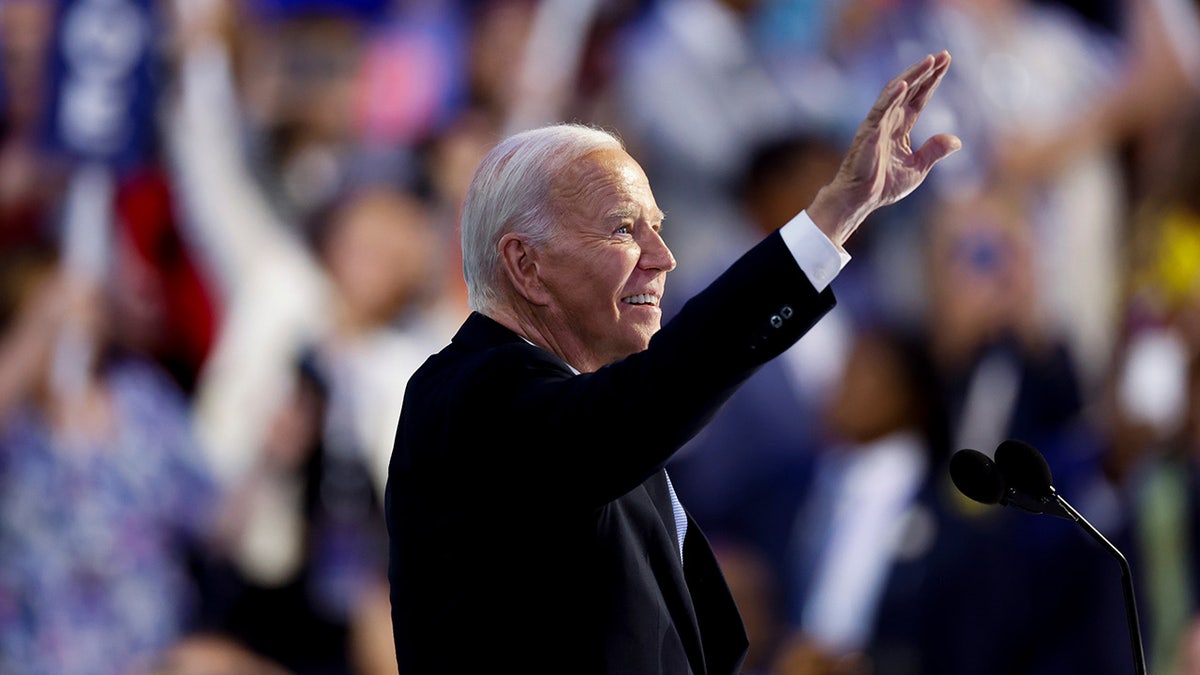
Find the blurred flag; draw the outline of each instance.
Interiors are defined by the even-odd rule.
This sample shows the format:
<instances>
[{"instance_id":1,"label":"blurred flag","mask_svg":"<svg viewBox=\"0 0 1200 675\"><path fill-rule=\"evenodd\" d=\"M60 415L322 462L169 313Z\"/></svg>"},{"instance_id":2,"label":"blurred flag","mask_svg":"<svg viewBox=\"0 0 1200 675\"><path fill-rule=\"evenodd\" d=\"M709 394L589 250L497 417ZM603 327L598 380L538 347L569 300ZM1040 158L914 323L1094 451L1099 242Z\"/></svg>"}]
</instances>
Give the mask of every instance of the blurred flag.
<instances>
[{"instance_id":1,"label":"blurred flag","mask_svg":"<svg viewBox=\"0 0 1200 675\"><path fill-rule=\"evenodd\" d=\"M61 0L55 28L51 65L50 115L47 131L51 148L77 160L99 163L121 169L143 159L153 147L154 127L156 49L159 37L151 0Z\"/></svg>"}]
</instances>

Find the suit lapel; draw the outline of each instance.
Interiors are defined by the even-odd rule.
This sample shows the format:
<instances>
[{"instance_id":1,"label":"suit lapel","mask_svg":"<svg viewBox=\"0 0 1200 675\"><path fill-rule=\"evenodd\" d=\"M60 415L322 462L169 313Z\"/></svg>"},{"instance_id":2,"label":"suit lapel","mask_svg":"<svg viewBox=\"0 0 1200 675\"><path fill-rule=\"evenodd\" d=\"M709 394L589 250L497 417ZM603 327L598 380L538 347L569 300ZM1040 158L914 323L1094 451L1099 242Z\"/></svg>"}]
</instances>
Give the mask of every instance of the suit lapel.
<instances>
[{"instance_id":1,"label":"suit lapel","mask_svg":"<svg viewBox=\"0 0 1200 675\"><path fill-rule=\"evenodd\" d=\"M709 673L739 673L750 644L740 614L713 552L706 538L698 528L691 527L684 544L686 565L683 569L698 624L705 626L704 654Z\"/></svg>"},{"instance_id":2,"label":"suit lapel","mask_svg":"<svg viewBox=\"0 0 1200 675\"><path fill-rule=\"evenodd\" d=\"M680 560L675 523L665 471L660 470L643 483L644 490L668 537L657 541L647 542L653 562L654 573L678 634L687 654L693 673L705 673L704 652L697 615Z\"/></svg>"},{"instance_id":3,"label":"suit lapel","mask_svg":"<svg viewBox=\"0 0 1200 675\"><path fill-rule=\"evenodd\" d=\"M685 565L680 565L675 524L665 471L659 471L643 484L666 531L670 535L669 546L655 546L654 553L670 559L661 562L656 567L663 593L686 651L694 673L739 673L749 644L739 612L709 543L695 523L690 523L684 545ZM700 625L705 626L707 639L702 640ZM664 582L662 569L670 580Z\"/></svg>"},{"instance_id":4,"label":"suit lapel","mask_svg":"<svg viewBox=\"0 0 1200 675\"><path fill-rule=\"evenodd\" d=\"M678 541L678 533L676 527L665 470L659 470L648 479L644 484L657 512L673 541Z\"/></svg>"}]
</instances>

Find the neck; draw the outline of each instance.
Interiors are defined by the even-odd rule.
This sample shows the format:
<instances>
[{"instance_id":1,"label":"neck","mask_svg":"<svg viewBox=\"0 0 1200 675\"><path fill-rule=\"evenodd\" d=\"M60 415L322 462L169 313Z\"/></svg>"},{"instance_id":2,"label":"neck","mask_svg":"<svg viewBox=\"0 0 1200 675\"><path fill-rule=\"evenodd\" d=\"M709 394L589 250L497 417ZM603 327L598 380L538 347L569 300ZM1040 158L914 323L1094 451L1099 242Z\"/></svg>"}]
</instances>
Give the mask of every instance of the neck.
<instances>
[{"instance_id":1,"label":"neck","mask_svg":"<svg viewBox=\"0 0 1200 675\"><path fill-rule=\"evenodd\" d=\"M516 308L507 306L488 311L486 315L531 343L550 352L580 372L592 372L601 366L579 342L570 336L564 336L551 329L536 308Z\"/></svg>"}]
</instances>

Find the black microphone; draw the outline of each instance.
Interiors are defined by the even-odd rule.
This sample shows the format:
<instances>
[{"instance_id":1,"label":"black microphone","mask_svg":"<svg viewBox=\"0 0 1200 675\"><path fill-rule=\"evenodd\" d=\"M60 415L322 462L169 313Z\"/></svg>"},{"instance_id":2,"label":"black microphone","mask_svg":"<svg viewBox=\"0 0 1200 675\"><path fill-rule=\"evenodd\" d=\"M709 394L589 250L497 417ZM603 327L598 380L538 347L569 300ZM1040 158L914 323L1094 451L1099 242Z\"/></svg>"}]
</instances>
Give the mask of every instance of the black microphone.
<instances>
[{"instance_id":1,"label":"black microphone","mask_svg":"<svg viewBox=\"0 0 1200 675\"><path fill-rule=\"evenodd\" d=\"M1124 555L1053 488L1051 470L1042 454L1031 446L1019 440L1010 439L1001 443L996 451L994 460L975 450L961 449L951 458L950 471L953 482L964 495L980 503L1013 506L1032 513L1045 513L1072 520L1077 523L1115 558L1121 566L1126 615L1136 675L1147 675L1134 590L1132 571Z\"/></svg>"},{"instance_id":2,"label":"black microphone","mask_svg":"<svg viewBox=\"0 0 1200 675\"><path fill-rule=\"evenodd\" d=\"M998 450L996 461L976 450L964 449L951 456L950 471L953 482L964 495L980 503L1009 505L1034 514L1046 513L1073 520L1050 496L1054 490L1050 488L1049 471L1043 460L1040 468L1037 462L1024 454L1009 452L1009 460L1001 465L1001 454Z\"/></svg>"},{"instance_id":3,"label":"black microphone","mask_svg":"<svg viewBox=\"0 0 1200 675\"><path fill-rule=\"evenodd\" d=\"M996 463L1008 483L1021 491L1036 497L1050 496L1054 491L1051 470L1041 453L1027 443L1013 439L1002 441L994 455Z\"/></svg>"},{"instance_id":4,"label":"black microphone","mask_svg":"<svg viewBox=\"0 0 1200 675\"><path fill-rule=\"evenodd\" d=\"M1080 518L1053 489L1051 471L1046 461L1039 451L1019 440L1010 439L1001 443L995 453L995 463L1008 486L1003 503L1007 503L1032 513L1043 513L1078 522Z\"/></svg>"},{"instance_id":5,"label":"black microphone","mask_svg":"<svg viewBox=\"0 0 1200 675\"><path fill-rule=\"evenodd\" d=\"M949 469L953 482L960 492L975 501L990 505L999 503L1006 490L1005 480L998 470L993 460L977 450L965 449L954 454L951 458Z\"/></svg>"}]
</instances>

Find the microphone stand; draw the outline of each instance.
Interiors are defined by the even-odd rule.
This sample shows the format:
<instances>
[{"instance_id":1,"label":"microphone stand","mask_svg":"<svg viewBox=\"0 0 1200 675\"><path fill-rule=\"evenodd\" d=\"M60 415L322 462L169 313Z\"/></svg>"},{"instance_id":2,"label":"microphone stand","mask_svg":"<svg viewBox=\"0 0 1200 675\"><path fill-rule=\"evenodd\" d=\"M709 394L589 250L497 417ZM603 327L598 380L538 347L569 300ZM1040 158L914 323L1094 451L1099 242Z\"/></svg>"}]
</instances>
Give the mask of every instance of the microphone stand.
<instances>
[{"instance_id":1,"label":"microphone stand","mask_svg":"<svg viewBox=\"0 0 1200 675\"><path fill-rule=\"evenodd\" d=\"M1146 675L1147 672L1135 598L1132 570L1125 556L1101 533L1051 487L1050 499L1055 502L1094 539L1104 547L1118 562L1121 567L1125 609L1136 675Z\"/></svg>"}]
</instances>

